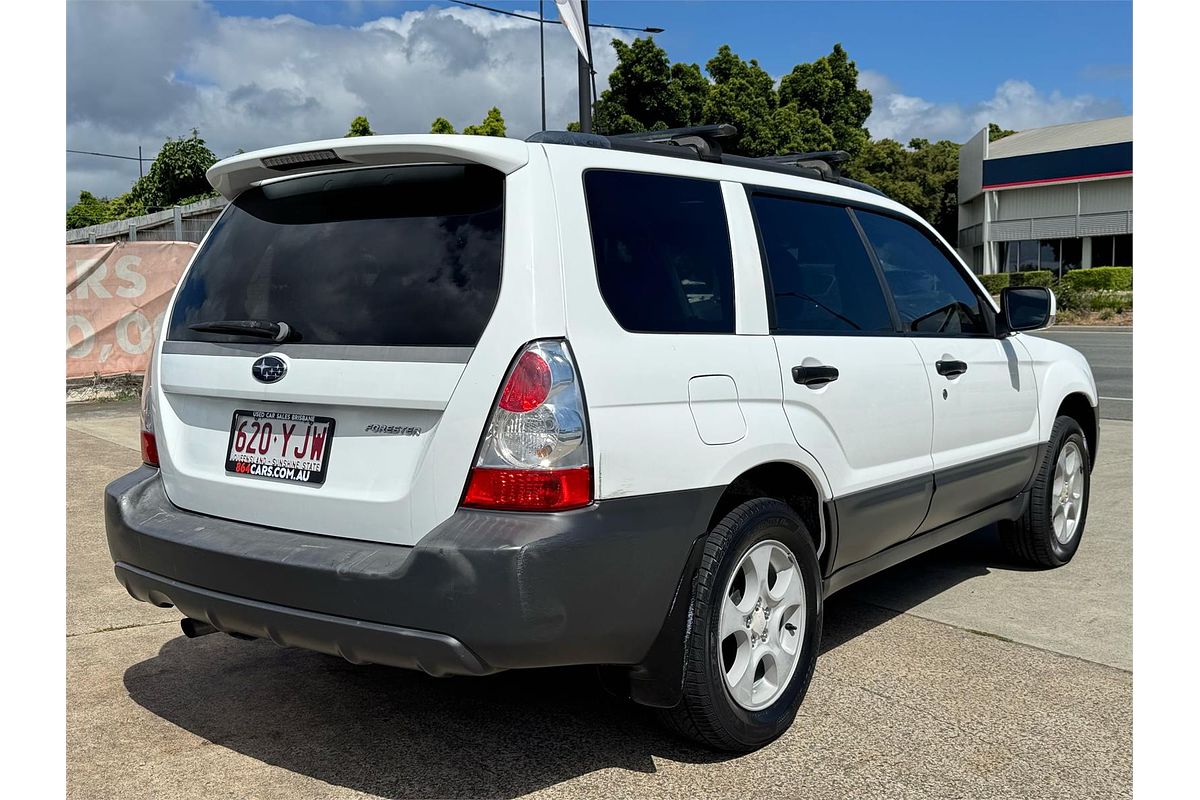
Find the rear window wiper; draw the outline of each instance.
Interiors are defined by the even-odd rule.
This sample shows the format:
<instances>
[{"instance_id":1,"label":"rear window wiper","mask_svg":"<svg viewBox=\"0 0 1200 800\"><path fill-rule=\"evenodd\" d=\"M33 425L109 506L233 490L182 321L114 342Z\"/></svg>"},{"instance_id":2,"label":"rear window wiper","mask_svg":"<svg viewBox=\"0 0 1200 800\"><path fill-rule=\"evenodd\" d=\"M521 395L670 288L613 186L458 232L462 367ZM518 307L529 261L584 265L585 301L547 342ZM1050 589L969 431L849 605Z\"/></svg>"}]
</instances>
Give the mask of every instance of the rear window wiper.
<instances>
[{"instance_id":1,"label":"rear window wiper","mask_svg":"<svg viewBox=\"0 0 1200 800\"><path fill-rule=\"evenodd\" d=\"M298 332L285 322L275 322L264 320L219 320L192 324L188 326L191 330L199 332L250 336L272 340L280 343L292 338L298 338Z\"/></svg>"}]
</instances>

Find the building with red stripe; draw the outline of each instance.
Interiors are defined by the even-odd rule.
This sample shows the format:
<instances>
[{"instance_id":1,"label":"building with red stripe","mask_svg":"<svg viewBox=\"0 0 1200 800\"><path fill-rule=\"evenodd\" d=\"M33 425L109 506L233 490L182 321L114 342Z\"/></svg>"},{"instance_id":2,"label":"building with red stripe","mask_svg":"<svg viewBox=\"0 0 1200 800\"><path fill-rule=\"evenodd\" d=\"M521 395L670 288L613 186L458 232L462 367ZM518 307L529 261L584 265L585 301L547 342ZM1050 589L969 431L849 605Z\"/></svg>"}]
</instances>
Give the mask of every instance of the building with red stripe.
<instances>
[{"instance_id":1,"label":"building with red stripe","mask_svg":"<svg viewBox=\"0 0 1200 800\"><path fill-rule=\"evenodd\" d=\"M957 248L964 259L978 274L1044 269L1059 275L1073 269L1101 266L1132 266L1132 116L1127 116L1027 130L990 142L986 127L961 147L958 189L959 211Z\"/></svg>"}]
</instances>

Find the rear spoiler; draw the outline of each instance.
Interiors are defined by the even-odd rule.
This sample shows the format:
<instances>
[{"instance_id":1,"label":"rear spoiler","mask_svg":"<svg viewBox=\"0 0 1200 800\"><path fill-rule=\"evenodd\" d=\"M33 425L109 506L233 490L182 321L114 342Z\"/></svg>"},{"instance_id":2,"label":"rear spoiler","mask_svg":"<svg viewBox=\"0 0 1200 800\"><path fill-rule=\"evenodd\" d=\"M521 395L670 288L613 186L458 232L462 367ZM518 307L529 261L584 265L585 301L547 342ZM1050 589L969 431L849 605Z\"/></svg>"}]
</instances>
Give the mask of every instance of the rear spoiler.
<instances>
[{"instance_id":1,"label":"rear spoiler","mask_svg":"<svg viewBox=\"0 0 1200 800\"><path fill-rule=\"evenodd\" d=\"M388 165L428 163L480 163L509 175L529 162L528 145L520 140L485 136L428 134L424 135L380 135L316 141L254 151L227 158L210 167L205 176L216 191L231 200L243 191L261 182L294 174Z\"/></svg>"}]
</instances>

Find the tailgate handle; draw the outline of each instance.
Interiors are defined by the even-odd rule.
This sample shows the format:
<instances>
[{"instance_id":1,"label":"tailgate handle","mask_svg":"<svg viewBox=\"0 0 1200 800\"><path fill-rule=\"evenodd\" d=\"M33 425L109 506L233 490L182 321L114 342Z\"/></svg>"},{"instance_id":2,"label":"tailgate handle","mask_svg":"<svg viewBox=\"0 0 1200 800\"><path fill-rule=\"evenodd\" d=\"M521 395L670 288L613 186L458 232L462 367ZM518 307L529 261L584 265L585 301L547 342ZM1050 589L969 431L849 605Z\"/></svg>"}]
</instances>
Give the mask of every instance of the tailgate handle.
<instances>
[{"instance_id":1,"label":"tailgate handle","mask_svg":"<svg viewBox=\"0 0 1200 800\"><path fill-rule=\"evenodd\" d=\"M822 365L820 366L793 366L792 371L792 376L795 383L812 388L816 388L837 380L840 376L837 367Z\"/></svg>"}]
</instances>

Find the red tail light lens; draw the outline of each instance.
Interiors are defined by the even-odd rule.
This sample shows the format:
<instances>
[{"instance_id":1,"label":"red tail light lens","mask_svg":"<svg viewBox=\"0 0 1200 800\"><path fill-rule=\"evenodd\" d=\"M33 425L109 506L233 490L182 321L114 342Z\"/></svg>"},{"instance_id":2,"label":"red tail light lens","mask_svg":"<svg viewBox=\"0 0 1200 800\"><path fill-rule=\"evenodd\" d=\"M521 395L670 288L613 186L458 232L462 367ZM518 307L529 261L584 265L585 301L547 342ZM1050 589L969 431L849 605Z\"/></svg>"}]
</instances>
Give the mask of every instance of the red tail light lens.
<instances>
[{"instance_id":1,"label":"red tail light lens","mask_svg":"<svg viewBox=\"0 0 1200 800\"><path fill-rule=\"evenodd\" d=\"M556 470L542 470L479 468L473 469L463 502L464 506L502 510L525 511L559 511L586 506L592 501L591 492L592 481L590 466Z\"/></svg>"},{"instance_id":2,"label":"red tail light lens","mask_svg":"<svg viewBox=\"0 0 1200 800\"><path fill-rule=\"evenodd\" d=\"M146 465L157 467L159 463L156 440L154 433L143 430L140 435L140 447L142 460Z\"/></svg>"},{"instance_id":3,"label":"red tail light lens","mask_svg":"<svg viewBox=\"0 0 1200 800\"><path fill-rule=\"evenodd\" d=\"M560 511L589 505L593 499L592 477L586 419L581 386L571 352L565 340L540 340L525 346L504 379L501 392L481 439L476 459L469 475L461 504L468 507L518 511Z\"/></svg>"},{"instance_id":4,"label":"red tail light lens","mask_svg":"<svg viewBox=\"0 0 1200 800\"><path fill-rule=\"evenodd\" d=\"M551 370L545 360L536 352L527 351L522 354L514 368L505 386L499 401L500 408L508 412L521 413L535 409L545 401L551 388Z\"/></svg>"}]
</instances>

